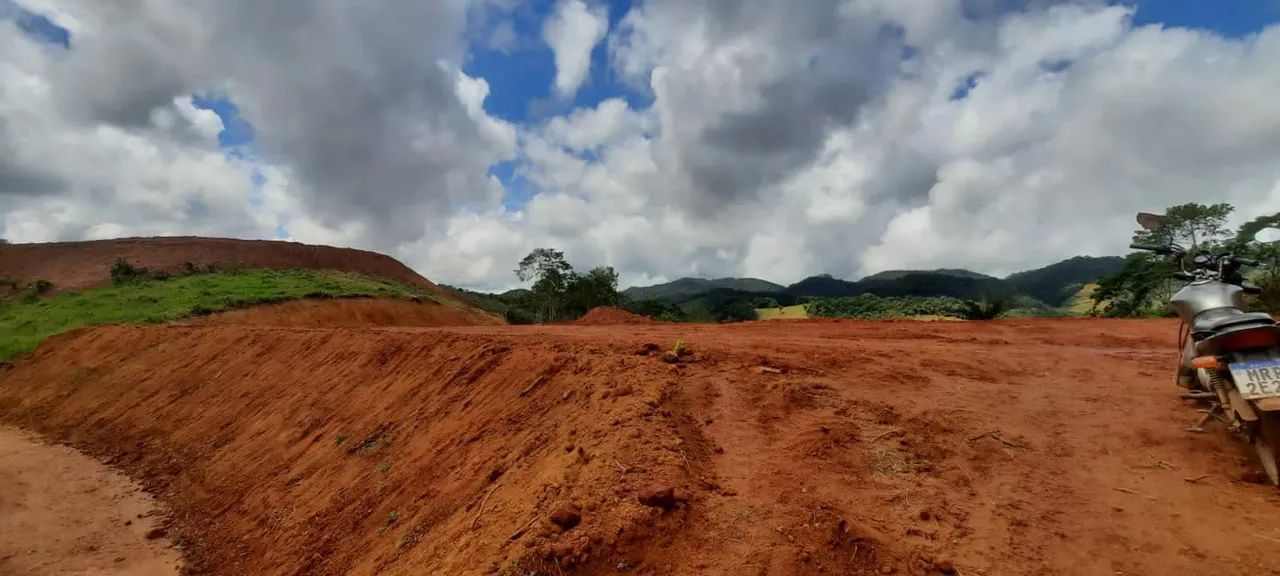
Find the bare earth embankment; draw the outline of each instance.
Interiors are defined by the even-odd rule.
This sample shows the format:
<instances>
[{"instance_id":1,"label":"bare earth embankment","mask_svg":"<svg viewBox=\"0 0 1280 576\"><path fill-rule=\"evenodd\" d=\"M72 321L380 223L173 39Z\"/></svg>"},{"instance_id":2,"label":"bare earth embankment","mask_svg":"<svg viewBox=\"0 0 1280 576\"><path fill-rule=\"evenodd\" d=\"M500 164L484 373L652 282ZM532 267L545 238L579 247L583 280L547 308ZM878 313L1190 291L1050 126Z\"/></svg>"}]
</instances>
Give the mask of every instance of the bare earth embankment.
<instances>
[{"instance_id":1,"label":"bare earth embankment","mask_svg":"<svg viewBox=\"0 0 1280 576\"><path fill-rule=\"evenodd\" d=\"M796 321L722 326L649 325L417 328L305 328L222 325L97 327L57 337L0 374L0 421L44 433L131 473L172 510L169 538L181 540L190 571L220 574L974 574L1254 574L1280 571L1280 493L1238 480L1250 468L1247 450L1217 430L1199 436L1182 431L1196 416L1169 383L1176 325L1166 321L1032 320L970 323ZM694 352L677 366L659 359L679 339Z\"/></svg>"}]
</instances>

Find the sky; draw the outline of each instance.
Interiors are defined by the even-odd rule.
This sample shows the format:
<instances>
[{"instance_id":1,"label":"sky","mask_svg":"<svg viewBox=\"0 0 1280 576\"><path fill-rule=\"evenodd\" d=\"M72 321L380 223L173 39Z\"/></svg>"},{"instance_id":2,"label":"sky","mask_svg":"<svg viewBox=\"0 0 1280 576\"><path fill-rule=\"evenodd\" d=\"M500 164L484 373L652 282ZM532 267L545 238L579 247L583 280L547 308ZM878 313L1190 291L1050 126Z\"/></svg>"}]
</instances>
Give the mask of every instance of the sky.
<instances>
[{"instance_id":1,"label":"sky","mask_svg":"<svg viewBox=\"0 0 1280 576\"><path fill-rule=\"evenodd\" d=\"M688 277L752 276L787 284L821 272L850 279L889 269L966 268L999 276L1074 256L1124 254L1136 213L1187 202L1231 202L1239 222L1280 208L1280 0L810 0L465 0L358 2L328 0L184 2L177 0L0 0L0 237L19 243L162 235L193 235L278 239L363 248L391 254L434 281L487 291L516 288L515 264L534 247L560 248L575 267L615 266L625 287Z\"/></svg>"}]
</instances>

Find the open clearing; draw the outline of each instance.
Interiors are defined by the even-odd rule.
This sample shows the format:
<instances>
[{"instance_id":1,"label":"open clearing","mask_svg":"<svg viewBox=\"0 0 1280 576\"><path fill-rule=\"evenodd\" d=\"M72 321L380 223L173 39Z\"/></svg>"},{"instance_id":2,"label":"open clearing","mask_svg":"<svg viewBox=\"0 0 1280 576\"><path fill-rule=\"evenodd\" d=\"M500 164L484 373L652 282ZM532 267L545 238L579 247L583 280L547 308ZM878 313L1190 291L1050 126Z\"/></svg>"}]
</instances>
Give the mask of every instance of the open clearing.
<instances>
[{"instance_id":1,"label":"open clearing","mask_svg":"<svg viewBox=\"0 0 1280 576\"><path fill-rule=\"evenodd\" d=\"M447 328L318 328L243 326L102 326L60 335L0 374L0 420L40 432L130 472L173 511L169 538L180 540L192 571L219 574L858 574L1239 574L1280 571L1280 493L1238 480L1251 468L1247 450L1217 429L1201 436L1181 431L1195 416L1169 382L1176 324L1168 321L1032 320L985 322L807 321L734 325L482 326ZM680 339L694 352L677 366L658 358Z\"/></svg>"}]
</instances>

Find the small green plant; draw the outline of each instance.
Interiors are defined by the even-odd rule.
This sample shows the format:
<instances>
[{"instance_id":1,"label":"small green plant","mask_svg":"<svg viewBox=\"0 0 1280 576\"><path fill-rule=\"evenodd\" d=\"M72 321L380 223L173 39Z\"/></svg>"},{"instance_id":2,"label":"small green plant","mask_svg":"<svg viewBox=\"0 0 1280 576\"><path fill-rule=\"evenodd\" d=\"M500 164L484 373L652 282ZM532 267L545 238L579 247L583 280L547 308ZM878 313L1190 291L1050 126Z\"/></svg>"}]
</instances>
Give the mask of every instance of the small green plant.
<instances>
[{"instance_id":1,"label":"small green plant","mask_svg":"<svg viewBox=\"0 0 1280 576\"><path fill-rule=\"evenodd\" d=\"M346 434L340 433L336 435L336 446L340 446L347 440L348 436Z\"/></svg>"},{"instance_id":2,"label":"small green plant","mask_svg":"<svg viewBox=\"0 0 1280 576\"><path fill-rule=\"evenodd\" d=\"M379 533L383 533L399 520L400 516L398 511L394 510L389 513L385 522L379 529Z\"/></svg>"},{"instance_id":3,"label":"small green plant","mask_svg":"<svg viewBox=\"0 0 1280 576\"><path fill-rule=\"evenodd\" d=\"M379 466L379 468L380 472L385 473L389 471L392 465L388 462L382 462Z\"/></svg>"}]
</instances>

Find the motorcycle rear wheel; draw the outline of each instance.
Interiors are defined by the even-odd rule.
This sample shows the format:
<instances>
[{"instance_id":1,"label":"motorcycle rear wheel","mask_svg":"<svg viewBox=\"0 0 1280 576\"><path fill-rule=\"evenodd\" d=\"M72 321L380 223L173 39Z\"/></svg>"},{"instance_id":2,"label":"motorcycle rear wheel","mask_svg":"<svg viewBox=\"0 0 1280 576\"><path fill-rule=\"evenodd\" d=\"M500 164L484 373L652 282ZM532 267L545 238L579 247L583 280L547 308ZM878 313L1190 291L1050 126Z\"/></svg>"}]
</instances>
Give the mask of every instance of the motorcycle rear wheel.
<instances>
[{"instance_id":1,"label":"motorcycle rear wheel","mask_svg":"<svg viewBox=\"0 0 1280 576\"><path fill-rule=\"evenodd\" d=\"M1280 417L1267 413L1261 413L1257 423L1253 441L1254 447L1258 454L1261 463L1270 483L1274 486L1280 486Z\"/></svg>"}]
</instances>

